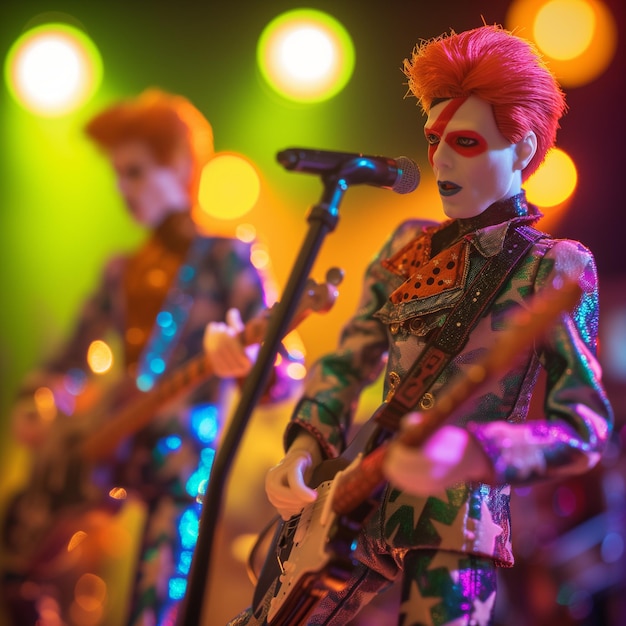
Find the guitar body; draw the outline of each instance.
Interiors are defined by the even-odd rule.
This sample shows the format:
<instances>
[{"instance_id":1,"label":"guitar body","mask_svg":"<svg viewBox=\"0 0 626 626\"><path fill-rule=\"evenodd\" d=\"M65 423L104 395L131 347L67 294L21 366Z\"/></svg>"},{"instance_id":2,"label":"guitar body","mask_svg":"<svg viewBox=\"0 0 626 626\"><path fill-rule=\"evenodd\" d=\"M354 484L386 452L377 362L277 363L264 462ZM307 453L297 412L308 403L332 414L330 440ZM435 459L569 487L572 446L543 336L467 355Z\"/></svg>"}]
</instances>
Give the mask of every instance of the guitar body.
<instances>
[{"instance_id":1,"label":"guitar body","mask_svg":"<svg viewBox=\"0 0 626 626\"><path fill-rule=\"evenodd\" d=\"M374 498L367 499L346 515L336 515L330 507L326 512L325 508L333 496L333 487L338 476L348 469L351 458L365 436L369 436L373 427L371 422L341 457L323 462L317 467L310 482L317 492L317 500L304 508L301 513L279 524L258 581L253 600L253 608L255 612L271 598L265 622L271 626L304 626L307 619L319 602L328 592L341 590L350 576L356 564L353 554L358 536L368 518L377 506L378 500Z\"/></svg>"},{"instance_id":2,"label":"guitar body","mask_svg":"<svg viewBox=\"0 0 626 626\"><path fill-rule=\"evenodd\" d=\"M341 581L341 566L334 567L334 556L328 549L329 538L326 528L321 526L319 520L323 504L314 503L300 514L281 524L278 529L272 554L277 558L267 560L257 587L257 594L267 590L266 585L275 590L275 595L272 599L267 619L269 624L301 624L316 604L336 582L337 572ZM325 483L318 487L318 500L330 489L330 483Z\"/></svg>"},{"instance_id":3,"label":"guitar body","mask_svg":"<svg viewBox=\"0 0 626 626\"><path fill-rule=\"evenodd\" d=\"M56 611L61 615L71 615L78 599L82 597L97 599L98 588L107 580L107 597L112 601L103 606L103 624L121 623L116 617L120 610L116 598L125 598L134 567L130 559L135 533L140 530L143 510L135 503L108 498L105 502L90 501L60 509L52 516L39 518L41 522L36 528L30 525L25 533L16 523L12 529L18 533L20 542L33 541L36 534L38 540L19 551L9 541L10 554L3 554L3 567L1 587L2 600L7 616L15 626L31 626L46 622L47 617ZM24 493L14 507L22 514L37 513Z\"/></svg>"},{"instance_id":4,"label":"guitar body","mask_svg":"<svg viewBox=\"0 0 626 626\"><path fill-rule=\"evenodd\" d=\"M79 415L71 417L58 415L55 424L33 458L31 472L25 488L15 494L7 506L2 525L2 533L4 569L20 575L38 572L43 567L49 568L56 559L55 552L67 552L68 541L81 525L76 523L90 511L101 511L107 514L114 514L121 506L120 502L106 495L110 488L105 473L94 474L94 469L79 453L81 443L90 433L91 425Z\"/></svg>"}]
</instances>

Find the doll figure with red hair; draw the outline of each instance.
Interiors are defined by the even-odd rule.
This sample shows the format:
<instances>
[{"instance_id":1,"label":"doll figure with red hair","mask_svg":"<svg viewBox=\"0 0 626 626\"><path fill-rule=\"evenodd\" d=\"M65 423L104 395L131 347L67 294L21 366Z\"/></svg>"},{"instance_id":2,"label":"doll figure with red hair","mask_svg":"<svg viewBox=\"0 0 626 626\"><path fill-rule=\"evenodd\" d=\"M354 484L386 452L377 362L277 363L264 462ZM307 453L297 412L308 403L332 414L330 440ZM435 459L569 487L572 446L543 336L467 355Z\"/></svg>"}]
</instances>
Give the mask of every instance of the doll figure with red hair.
<instances>
[{"instance_id":1,"label":"doll figure with red hair","mask_svg":"<svg viewBox=\"0 0 626 626\"><path fill-rule=\"evenodd\" d=\"M232 237L214 235L199 228L194 216L201 170L213 154L213 130L207 119L186 97L153 89L112 104L89 120L85 130L112 167L116 185L132 218L145 230L145 238L135 250L112 255L105 264L101 277L64 344L25 378L12 411L15 439L32 450L33 467L30 478L7 517L4 540L13 557L3 563L3 593L16 625L26 626L44 623L137 624L172 625L184 592L198 530L201 496L210 477L211 464L226 416L229 380L246 376L255 355L245 350L237 336L244 322L266 309L264 280L250 260L250 245ZM84 562L54 570L53 564L77 558L78 550L68 554L66 540L57 555L40 549L61 519L77 521L97 509L118 512L110 496L124 493L142 505L144 527L138 532L136 554L127 554L134 568L121 612L112 598L122 576L118 573L108 579L110 587L100 612L81 618L78 578L83 574L104 575ZM102 405L79 410L83 385L93 381L88 361L89 346L98 339L115 348L114 358L121 366L122 383L101 398L111 404L106 418L114 419L138 394L151 391L164 373L179 370L206 351L215 376L197 378L197 383L171 399L164 395L147 423L126 433L109 455L99 459L95 466L81 464L82 473L73 463L76 440L58 437L71 423L91 425L76 435L97 434L103 425L96 420ZM263 401L279 400L290 390L285 361L277 369ZM54 412L42 412L35 398L44 390L54 401ZM39 546L26 531L35 519L45 531ZM110 516L98 515L103 532Z\"/></svg>"},{"instance_id":2,"label":"doll figure with red hair","mask_svg":"<svg viewBox=\"0 0 626 626\"><path fill-rule=\"evenodd\" d=\"M303 624L337 626L349 623L377 595L397 581L401 587L400 605L386 624L433 626L488 626L494 619L497 568L514 566L510 504L511 486L584 473L598 462L611 432L613 415L603 387L596 355L598 319L597 273L592 253L577 241L554 238L534 228L541 212L527 201L522 183L537 169L554 143L559 120L566 108L563 92L533 46L527 41L498 26L485 25L469 31L447 34L417 45L404 67L409 87L426 117L424 129L429 159L447 220L437 225L416 219L404 222L388 237L365 271L362 294L354 316L344 324L337 351L321 358L310 368L302 396L285 431L285 458L267 473L266 494L285 521L297 515L318 498L318 492L306 483L319 464L342 454L361 390L384 372L384 398L390 398L415 371L415 365L432 346L450 345L449 359L425 387L417 405L405 413L398 428L417 423L446 392L446 384L457 377L471 375L471 368L495 347L511 313L527 308L532 297L571 280L580 284L581 294L573 309L562 314L543 337L523 346L516 360L468 397L420 446L390 445L382 468L387 482L379 498L379 505L360 531L352 555L355 564L345 583L321 595ZM269 585L230 625L266 624L277 585ZM542 419L527 420L531 398L541 367L546 373ZM451 341L458 329L472 322L464 342ZM487 272L499 280L479 280Z\"/></svg>"}]
</instances>

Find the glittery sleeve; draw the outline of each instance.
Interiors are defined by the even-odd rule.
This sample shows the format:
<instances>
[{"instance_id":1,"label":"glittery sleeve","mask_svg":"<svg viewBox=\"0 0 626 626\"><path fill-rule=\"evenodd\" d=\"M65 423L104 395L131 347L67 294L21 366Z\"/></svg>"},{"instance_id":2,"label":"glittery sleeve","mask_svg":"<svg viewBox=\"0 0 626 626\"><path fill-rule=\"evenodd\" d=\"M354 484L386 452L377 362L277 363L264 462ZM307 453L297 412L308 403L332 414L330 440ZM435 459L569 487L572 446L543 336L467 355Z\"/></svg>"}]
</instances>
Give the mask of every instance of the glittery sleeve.
<instances>
[{"instance_id":1,"label":"glittery sleeve","mask_svg":"<svg viewBox=\"0 0 626 626\"><path fill-rule=\"evenodd\" d=\"M57 374L63 374L73 369L82 371L86 377L88 371L87 356L88 348L92 341L105 337L107 332L116 327L117 322L115 311L120 308L115 301L116 294L120 291L123 269L126 262L125 257L118 256L110 259L106 264L103 270L97 287L84 302L72 331L68 339L58 351L41 366L41 370Z\"/></svg>"},{"instance_id":2,"label":"glittery sleeve","mask_svg":"<svg viewBox=\"0 0 626 626\"><path fill-rule=\"evenodd\" d=\"M287 449L300 429L305 429L317 439L327 457L336 457L346 445L345 437L351 423L359 395L364 387L374 382L385 366L388 341L385 327L374 315L388 298L389 271L382 266L381 261L388 257L415 235L421 222L411 221L402 224L387 241L368 267L365 273L361 295L356 312L343 328L340 336L338 348L332 353L322 357L311 366L305 384L303 397L298 404L286 433L285 444Z\"/></svg>"},{"instance_id":3,"label":"glittery sleeve","mask_svg":"<svg viewBox=\"0 0 626 626\"><path fill-rule=\"evenodd\" d=\"M501 421L469 426L491 459L499 481L516 484L527 483L543 478L578 474L594 466L598 461L612 429L613 414L601 382L601 370L597 360L598 310L598 291L596 267L592 254L577 241L560 240L547 252L540 265L535 284L537 292L547 285L565 278L576 278L583 289L583 294L577 306L571 312L563 314L536 350L547 376L544 404L544 418L516 424Z\"/></svg>"},{"instance_id":4,"label":"glittery sleeve","mask_svg":"<svg viewBox=\"0 0 626 626\"><path fill-rule=\"evenodd\" d=\"M206 325L210 321L224 319L228 309L235 308L239 310L244 323L267 308L267 277L256 269L251 260L251 245L233 238L215 238L208 254L199 265L195 293L195 307L192 311L187 327L187 331L182 341L191 356L201 350ZM260 399L260 403L265 404L276 402L293 396L300 388L300 383L289 375L289 364L303 361L302 355L294 351L290 352L284 344L278 347L282 358L277 360L274 366L267 386ZM198 386L188 398L189 405L215 401L217 380L213 378ZM245 378L237 382L243 385Z\"/></svg>"}]
</instances>

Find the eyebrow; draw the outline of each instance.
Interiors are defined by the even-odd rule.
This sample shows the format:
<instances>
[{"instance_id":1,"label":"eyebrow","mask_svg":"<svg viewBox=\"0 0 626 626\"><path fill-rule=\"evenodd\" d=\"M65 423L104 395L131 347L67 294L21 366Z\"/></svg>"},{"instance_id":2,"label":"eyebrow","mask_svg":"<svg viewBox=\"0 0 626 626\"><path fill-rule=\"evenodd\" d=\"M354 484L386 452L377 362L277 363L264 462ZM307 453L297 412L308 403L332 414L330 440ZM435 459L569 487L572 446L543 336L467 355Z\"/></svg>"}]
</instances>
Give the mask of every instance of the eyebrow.
<instances>
[{"instance_id":1,"label":"eyebrow","mask_svg":"<svg viewBox=\"0 0 626 626\"><path fill-rule=\"evenodd\" d=\"M425 131L433 132L441 136L450 120L463 103L467 100L467 97L452 98L445 107L435 122L432 127L425 127Z\"/></svg>"}]
</instances>

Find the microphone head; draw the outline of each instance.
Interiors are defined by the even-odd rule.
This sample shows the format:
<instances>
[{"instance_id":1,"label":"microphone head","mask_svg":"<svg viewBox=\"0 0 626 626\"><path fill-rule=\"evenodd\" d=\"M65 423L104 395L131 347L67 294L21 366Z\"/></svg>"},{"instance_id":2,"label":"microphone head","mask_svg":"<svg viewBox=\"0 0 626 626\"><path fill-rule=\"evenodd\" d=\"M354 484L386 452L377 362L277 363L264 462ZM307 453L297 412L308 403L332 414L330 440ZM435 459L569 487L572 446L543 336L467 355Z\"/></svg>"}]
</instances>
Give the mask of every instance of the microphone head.
<instances>
[{"instance_id":1,"label":"microphone head","mask_svg":"<svg viewBox=\"0 0 626 626\"><path fill-rule=\"evenodd\" d=\"M411 159L405 156L401 156L394 159L398 169L398 176L395 182L390 188L397 193L404 194L414 191L418 186L420 182L420 171L418 165Z\"/></svg>"}]
</instances>

